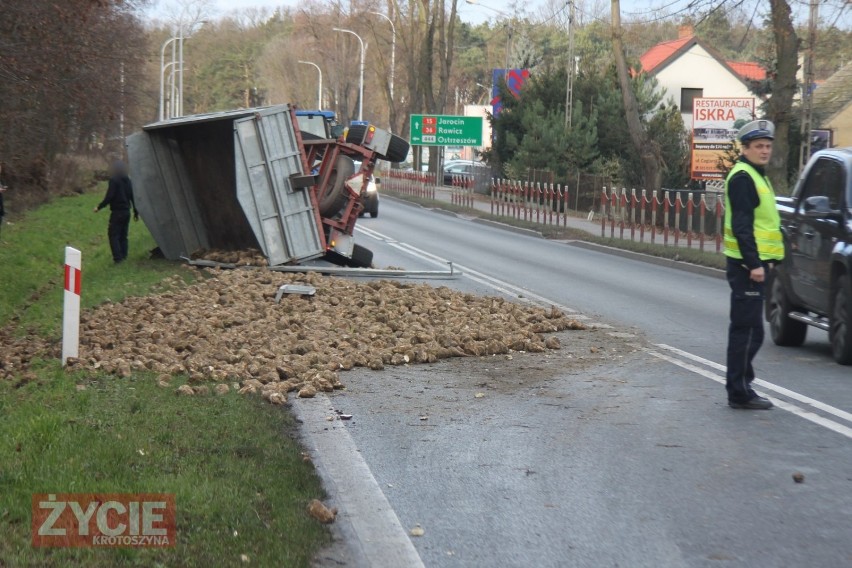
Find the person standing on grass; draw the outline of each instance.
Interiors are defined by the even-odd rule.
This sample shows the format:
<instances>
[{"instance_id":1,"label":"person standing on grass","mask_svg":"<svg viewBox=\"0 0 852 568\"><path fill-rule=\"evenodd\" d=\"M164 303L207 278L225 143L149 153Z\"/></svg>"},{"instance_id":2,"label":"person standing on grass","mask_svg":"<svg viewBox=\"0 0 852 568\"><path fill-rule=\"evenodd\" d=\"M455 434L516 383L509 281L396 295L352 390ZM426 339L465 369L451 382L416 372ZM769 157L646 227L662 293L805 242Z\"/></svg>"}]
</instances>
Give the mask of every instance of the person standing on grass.
<instances>
[{"instance_id":1,"label":"person standing on grass","mask_svg":"<svg viewBox=\"0 0 852 568\"><path fill-rule=\"evenodd\" d=\"M2 180L0 180L0 235L2 235L2 230L3 220L5 213L4 203L3 199L3 195L7 188L2 184ZM2 174L2 166L0 166L0 174Z\"/></svg>"},{"instance_id":2,"label":"person standing on grass","mask_svg":"<svg viewBox=\"0 0 852 568\"><path fill-rule=\"evenodd\" d=\"M742 146L742 154L728 174L725 184L725 206L724 253L727 258L726 272L731 291L727 357L726 385L729 407L752 410L773 408L772 402L751 389L751 383L755 377L752 361L762 344L764 336L763 314L766 279L771 270L784 259L784 247L774 191L765 171L771 157L774 137L774 124L767 120L757 120L743 126L737 134Z\"/></svg>"},{"instance_id":3,"label":"person standing on grass","mask_svg":"<svg viewBox=\"0 0 852 568\"><path fill-rule=\"evenodd\" d=\"M120 161L115 161L112 166L106 195L101 203L93 209L95 213L109 205L111 212L108 228L108 236L114 262L119 263L124 261L128 255L128 233L131 211L133 211L134 219L138 221L138 212L135 205L131 181L127 173L127 169L124 163Z\"/></svg>"}]
</instances>

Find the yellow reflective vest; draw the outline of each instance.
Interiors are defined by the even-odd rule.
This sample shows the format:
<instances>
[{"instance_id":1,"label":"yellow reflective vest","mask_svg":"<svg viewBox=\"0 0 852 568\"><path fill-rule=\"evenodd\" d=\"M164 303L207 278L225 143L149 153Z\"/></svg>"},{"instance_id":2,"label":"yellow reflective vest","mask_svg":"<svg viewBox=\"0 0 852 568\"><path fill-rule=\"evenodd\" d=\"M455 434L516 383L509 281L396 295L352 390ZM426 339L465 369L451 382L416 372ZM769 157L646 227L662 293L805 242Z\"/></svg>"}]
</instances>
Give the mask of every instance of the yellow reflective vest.
<instances>
[{"instance_id":1,"label":"yellow reflective vest","mask_svg":"<svg viewBox=\"0 0 852 568\"><path fill-rule=\"evenodd\" d=\"M753 231L759 257L762 261L780 260L784 258L784 246L780 226L780 216L777 209L774 191L769 180L762 175L751 165L739 160L729 173L726 179L725 201L724 254L729 257L737 259L743 259L737 240L733 233L731 204L728 193L730 180L739 172L746 172L751 178L756 188L760 202L754 213Z\"/></svg>"}]
</instances>

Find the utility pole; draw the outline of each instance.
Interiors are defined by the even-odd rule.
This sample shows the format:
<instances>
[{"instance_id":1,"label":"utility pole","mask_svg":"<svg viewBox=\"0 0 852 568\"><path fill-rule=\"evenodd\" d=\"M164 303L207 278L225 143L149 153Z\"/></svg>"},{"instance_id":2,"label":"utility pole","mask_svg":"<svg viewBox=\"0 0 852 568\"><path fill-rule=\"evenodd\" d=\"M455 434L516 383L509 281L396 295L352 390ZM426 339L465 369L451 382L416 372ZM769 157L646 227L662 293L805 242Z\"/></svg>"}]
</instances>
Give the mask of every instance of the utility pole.
<instances>
[{"instance_id":1,"label":"utility pole","mask_svg":"<svg viewBox=\"0 0 852 568\"><path fill-rule=\"evenodd\" d=\"M808 32L808 45L805 57L804 79L802 101L801 136L799 173L810 158L811 148L811 139L813 94L812 96L814 82L813 63L817 21L818 17L818 0L810 0L810 8Z\"/></svg>"},{"instance_id":2,"label":"utility pole","mask_svg":"<svg viewBox=\"0 0 852 568\"><path fill-rule=\"evenodd\" d=\"M568 24L567 82L566 95L565 118L565 125L566 129L570 129L572 125L573 95L573 88L575 67L574 52L574 31L575 9L574 0L568 0L569 13Z\"/></svg>"}]
</instances>

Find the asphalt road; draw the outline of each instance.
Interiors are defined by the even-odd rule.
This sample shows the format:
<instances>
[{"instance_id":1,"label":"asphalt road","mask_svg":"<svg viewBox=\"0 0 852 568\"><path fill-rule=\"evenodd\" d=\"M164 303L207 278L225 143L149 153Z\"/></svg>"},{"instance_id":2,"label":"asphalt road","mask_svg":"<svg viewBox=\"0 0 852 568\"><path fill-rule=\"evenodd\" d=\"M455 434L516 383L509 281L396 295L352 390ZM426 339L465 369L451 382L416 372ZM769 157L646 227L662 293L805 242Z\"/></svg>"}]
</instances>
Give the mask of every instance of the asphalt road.
<instances>
[{"instance_id":1,"label":"asphalt road","mask_svg":"<svg viewBox=\"0 0 852 568\"><path fill-rule=\"evenodd\" d=\"M503 385L472 405L476 385L505 380L481 366L449 361L428 367L412 366L376 374L361 370L346 381L351 387L329 399L296 402L297 412L319 415L339 407L356 416L351 423L305 424L321 472L345 476L324 440L342 440L367 471L365 478L384 501L385 520L405 531L419 524L426 534L409 539L425 566L850 566L852 556L852 370L832 362L825 333L814 330L802 349L777 348L768 339L757 359L758 390L772 397L778 407L768 412L733 411L726 406L723 386L728 294L725 280L546 240L384 199L378 219L361 219L358 240L375 251L374 265L433 271L450 259L464 271L462 279L437 283L486 294L506 294L574 310L620 334L630 334L634 352L580 374L557 368L544 384ZM341 530L358 545L354 563L375 566L418 565L372 552L368 526L379 506L334 493L346 480L331 479L332 499L342 503ZM805 483L794 483L792 473L804 473ZM417 418L428 413L428 426Z\"/></svg>"}]
</instances>

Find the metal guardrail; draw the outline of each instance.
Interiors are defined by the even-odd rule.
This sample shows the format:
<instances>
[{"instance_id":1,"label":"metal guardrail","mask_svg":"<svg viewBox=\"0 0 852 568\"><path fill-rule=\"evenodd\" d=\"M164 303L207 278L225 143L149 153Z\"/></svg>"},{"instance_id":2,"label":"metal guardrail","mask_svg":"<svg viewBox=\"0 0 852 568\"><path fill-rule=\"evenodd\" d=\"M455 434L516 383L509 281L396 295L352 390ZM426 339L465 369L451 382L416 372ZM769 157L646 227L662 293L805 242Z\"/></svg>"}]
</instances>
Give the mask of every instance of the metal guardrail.
<instances>
[{"instance_id":1,"label":"metal guardrail","mask_svg":"<svg viewBox=\"0 0 852 568\"><path fill-rule=\"evenodd\" d=\"M180 257L189 265L202 267L226 269L242 269L265 270L289 273L299 273L316 272L324 274L339 276L385 278L447 279L456 279L464 274L455 268L452 262L448 262L449 269L445 271L424 271L396 269L353 268L334 266L307 265L267 266L242 265L201 259L192 259L188 257Z\"/></svg>"}]
</instances>

